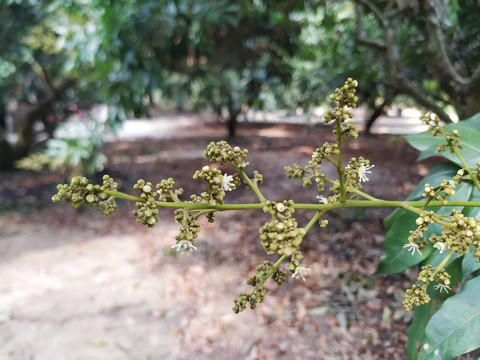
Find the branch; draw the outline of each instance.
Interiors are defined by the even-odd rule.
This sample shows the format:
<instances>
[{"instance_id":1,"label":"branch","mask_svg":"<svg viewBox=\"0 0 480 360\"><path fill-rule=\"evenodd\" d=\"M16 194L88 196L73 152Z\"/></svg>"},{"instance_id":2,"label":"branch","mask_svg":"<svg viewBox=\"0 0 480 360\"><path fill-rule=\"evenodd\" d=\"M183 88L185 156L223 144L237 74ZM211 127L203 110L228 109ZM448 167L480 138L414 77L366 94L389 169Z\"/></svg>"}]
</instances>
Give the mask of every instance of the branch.
<instances>
[{"instance_id":1,"label":"branch","mask_svg":"<svg viewBox=\"0 0 480 360\"><path fill-rule=\"evenodd\" d=\"M356 13L356 41L367 46L375 48L381 51L385 51L386 47L385 42L379 39L368 38L364 36L363 27L363 12L361 7L357 6L355 7Z\"/></svg>"},{"instance_id":2,"label":"branch","mask_svg":"<svg viewBox=\"0 0 480 360\"><path fill-rule=\"evenodd\" d=\"M401 64L399 53L394 41L394 32L387 19L379 9L369 0L355 0L356 4L362 5L374 15L383 31L385 48L383 49L388 63L390 74L395 83L393 84L398 91L410 96L421 105L435 112L441 120L448 123L452 122L452 120L445 112L442 108L429 99L427 95L416 87L412 81L408 79ZM361 14L361 12L357 12L357 14Z\"/></svg>"},{"instance_id":3,"label":"branch","mask_svg":"<svg viewBox=\"0 0 480 360\"><path fill-rule=\"evenodd\" d=\"M442 19L442 14L446 11L441 1L435 0L422 1L423 7L423 14L422 18L424 19L426 36L426 43L425 52L427 56L426 58L430 66L437 81L447 88L452 88L451 82L465 86L469 84L470 80L460 75L452 63L447 53L447 49L444 31L441 25Z\"/></svg>"}]
</instances>

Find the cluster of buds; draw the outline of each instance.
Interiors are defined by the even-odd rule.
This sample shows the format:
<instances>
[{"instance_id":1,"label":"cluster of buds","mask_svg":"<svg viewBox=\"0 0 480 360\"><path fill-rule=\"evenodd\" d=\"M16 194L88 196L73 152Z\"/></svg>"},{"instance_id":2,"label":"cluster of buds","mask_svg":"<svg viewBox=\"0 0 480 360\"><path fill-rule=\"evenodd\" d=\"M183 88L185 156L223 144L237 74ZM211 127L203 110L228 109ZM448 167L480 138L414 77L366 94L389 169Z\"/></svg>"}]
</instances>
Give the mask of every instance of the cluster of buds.
<instances>
[{"instance_id":1,"label":"cluster of buds","mask_svg":"<svg viewBox=\"0 0 480 360\"><path fill-rule=\"evenodd\" d=\"M369 181L367 174L371 173L370 169L372 169L375 165L370 165L370 161L359 156L359 159L353 158L349 161L349 163L344 170L344 173L347 179L351 179L355 180L354 183L356 183L360 186L357 188L361 189L361 182L365 182Z\"/></svg>"},{"instance_id":2,"label":"cluster of buds","mask_svg":"<svg viewBox=\"0 0 480 360\"><path fill-rule=\"evenodd\" d=\"M450 275L443 269L437 269L430 265L422 266L417 279L421 283L414 284L411 288L406 290L405 294L405 298L403 302L406 311L412 310L414 306L419 306L428 303L431 299L427 292L428 285L433 281L437 283L434 287L435 290L439 290L441 293L444 289L447 293L450 289Z\"/></svg>"},{"instance_id":3,"label":"cluster of buds","mask_svg":"<svg viewBox=\"0 0 480 360\"><path fill-rule=\"evenodd\" d=\"M305 233L304 228L297 228L298 224L292 216L294 212L293 206L293 201L289 200L282 203L267 201L263 210L271 214L272 216L272 221L268 222L259 230L260 234L260 239L263 247L268 254L290 255L297 251Z\"/></svg>"},{"instance_id":4,"label":"cluster of buds","mask_svg":"<svg viewBox=\"0 0 480 360\"><path fill-rule=\"evenodd\" d=\"M263 303L266 293L266 289L259 287L261 288L256 288L249 294L242 292L239 293L238 298L234 299L234 305L232 309L236 314L245 310L248 303L251 309L255 309L258 303Z\"/></svg>"},{"instance_id":5,"label":"cluster of buds","mask_svg":"<svg viewBox=\"0 0 480 360\"><path fill-rule=\"evenodd\" d=\"M265 281L270 277L279 285L280 285L286 281L286 271L273 266L269 261L265 261L256 267L256 274L246 281L246 284L254 287L253 291L249 294L243 292L239 293L238 298L234 299L234 305L232 309L236 314L246 309L247 304L249 304L251 309L255 309L257 304L263 302L267 291L262 286Z\"/></svg>"},{"instance_id":6,"label":"cluster of buds","mask_svg":"<svg viewBox=\"0 0 480 360\"><path fill-rule=\"evenodd\" d=\"M472 217L467 217L458 210L452 210L451 216L452 218L451 223L452 227L443 227L441 235L432 235L429 240L435 243L435 247L442 251L448 249L461 254L467 253L472 244L474 248L474 255L480 262L480 225L479 221Z\"/></svg>"},{"instance_id":7,"label":"cluster of buds","mask_svg":"<svg viewBox=\"0 0 480 360\"><path fill-rule=\"evenodd\" d=\"M420 119L424 124L428 126L428 127L427 131L432 133L433 136L437 136L443 132L444 126L445 125L439 125L439 121L440 121L437 115L432 113L428 113L424 115L420 118Z\"/></svg>"},{"instance_id":8,"label":"cluster of buds","mask_svg":"<svg viewBox=\"0 0 480 360\"><path fill-rule=\"evenodd\" d=\"M408 243L404 245L404 248L407 248L408 251L412 251L412 256L417 252L421 255L427 244L428 246L428 242L425 237L424 233L428 231L429 225L435 223L434 217L435 213L432 211L423 211L420 215L416 220L417 229L410 231L410 234L408 238Z\"/></svg>"},{"instance_id":9,"label":"cluster of buds","mask_svg":"<svg viewBox=\"0 0 480 360\"><path fill-rule=\"evenodd\" d=\"M219 163L222 165L229 163L232 164L239 168L243 168L248 167L249 163L245 161L248 153L247 149L242 150L238 147L231 148L231 146L225 141L221 141L216 143L212 141L207 147L207 149L204 153L205 157L213 163Z\"/></svg>"},{"instance_id":10,"label":"cluster of buds","mask_svg":"<svg viewBox=\"0 0 480 360\"><path fill-rule=\"evenodd\" d=\"M193 195L191 199L193 202L197 202L214 206L218 203L223 205L223 200L226 191L232 191L240 184L240 180L238 174L232 175L222 174L221 170L207 166L205 166L199 171L197 170L193 176L194 180L202 179L206 181L208 185L208 191L203 193L199 196Z\"/></svg>"},{"instance_id":11,"label":"cluster of buds","mask_svg":"<svg viewBox=\"0 0 480 360\"><path fill-rule=\"evenodd\" d=\"M156 185L157 192L159 196L158 200L164 202L172 201L175 202L179 200L178 198L182 193L183 195L183 189L174 189L175 181L171 178L167 178L169 179L163 179L160 183Z\"/></svg>"},{"instance_id":12,"label":"cluster of buds","mask_svg":"<svg viewBox=\"0 0 480 360\"><path fill-rule=\"evenodd\" d=\"M176 209L174 215L175 220L180 226L180 233L176 236L177 244L171 247L178 249L176 251L195 250L194 241L197 238L200 231L200 223L188 209Z\"/></svg>"},{"instance_id":13,"label":"cluster of buds","mask_svg":"<svg viewBox=\"0 0 480 360\"><path fill-rule=\"evenodd\" d=\"M344 107L351 108L355 108L358 98L355 94L358 83L357 81L350 78L348 78L345 83L341 88L337 88L334 94L330 95L330 99L336 101L339 105L332 110L327 111L324 116L324 122L328 123L334 120L342 123L349 119L353 118L353 113L350 111L345 109Z\"/></svg>"},{"instance_id":14,"label":"cluster of buds","mask_svg":"<svg viewBox=\"0 0 480 360\"><path fill-rule=\"evenodd\" d=\"M436 189L429 184L425 184L424 189L423 197L440 201L445 205L447 204L446 196L447 197L453 196L455 193L454 187L459 183L455 180L443 180L437 189Z\"/></svg>"},{"instance_id":15,"label":"cluster of buds","mask_svg":"<svg viewBox=\"0 0 480 360\"><path fill-rule=\"evenodd\" d=\"M72 178L70 184L61 184L57 185L58 193L52 197L52 202L59 203L63 199L67 202L71 203L74 208L77 208L82 205L87 205L92 207L99 206L103 214L108 216L113 212L117 210L117 205L113 196L109 196L105 191L116 191L118 186L109 175L103 175L103 185L96 185L90 184L88 178L78 176ZM104 201L100 201L101 198Z\"/></svg>"},{"instance_id":16,"label":"cluster of buds","mask_svg":"<svg viewBox=\"0 0 480 360\"><path fill-rule=\"evenodd\" d=\"M258 285L263 283L269 276L279 285L286 281L286 271L278 268L276 268L274 272L270 275L271 271L272 273L273 266L270 262L265 260L263 263L257 266L255 275L246 281L246 284L255 287Z\"/></svg>"},{"instance_id":17,"label":"cluster of buds","mask_svg":"<svg viewBox=\"0 0 480 360\"><path fill-rule=\"evenodd\" d=\"M257 186L263 183L263 176L264 175L260 174L256 169L253 173L252 183ZM235 173L234 178L236 181L237 186L239 186L241 183L240 179L237 173L236 175ZM246 188L246 190L251 190L250 186L247 183Z\"/></svg>"},{"instance_id":18,"label":"cluster of buds","mask_svg":"<svg viewBox=\"0 0 480 360\"><path fill-rule=\"evenodd\" d=\"M312 158L304 168L297 164L293 164L293 167L285 166L284 170L286 173L287 178L290 178L294 180L298 180L299 179L303 181L303 186L308 187L312 185L312 181L315 181L318 191L323 191L325 187L325 184L328 180L326 176L320 170L322 160L326 157L331 155L335 150L335 144L325 143L323 147L318 149L313 153Z\"/></svg>"},{"instance_id":19,"label":"cluster of buds","mask_svg":"<svg viewBox=\"0 0 480 360\"><path fill-rule=\"evenodd\" d=\"M152 187L152 183L146 182L142 179L141 179L134 185L134 189L141 191L140 199L144 200L136 202L136 207L139 209L133 211L133 215L137 217L136 221L140 224L146 225L149 227L153 227L160 220L157 216L158 212L157 205L155 199L156 193Z\"/></svg>"},{"instance_id":20,"label":"cluster of buds","mask_svg":"<svg viewBox=\"0 0 480 360\"><path fill-rule=\"evenodd\" d=\"M444 133L445 139L447 140L447 144L441 144L437 146L436 152L439 153L444 151L448 148L452 154L454 152L454 148L462 149L463 148L460 142L460 134L458 130L455 129L448 133Z\"/></svg>"},{"instance_id":21,"label":"cluster of buds","mask_svg":"<svg viewBox=\"0 0 480 360\"><path fill-rule=\"evenodd\" d=\"M458 130L454 130L448 133L445 133L445 125L439 125L439 117L435 114L429 113L421 117L421 121L428 126L428 131L432 133L433 136L443 135L447 141L447 144L441 144L437 146L436 152L444 152L447 148L453 153L455 148L462 149L462 146L460 142L460 134Z\"/></svg>"},{"instance_id":22,"label":"cluster of buds","mask_svg":"<svg viewBox=\"0 0 480 360\"><path fill-rule=\"evenodd\" d=\"M293 253L291 257L291 261L288 267L291 273L292 273L292 277L294 277L298 280L300 276L305 282L305 279L304 274L305 276L308 271L310 271L310 268L305 268L300 262L303 258L303 256L300 251L296 251L298 252Z\"/></svg>"}]
</instances>

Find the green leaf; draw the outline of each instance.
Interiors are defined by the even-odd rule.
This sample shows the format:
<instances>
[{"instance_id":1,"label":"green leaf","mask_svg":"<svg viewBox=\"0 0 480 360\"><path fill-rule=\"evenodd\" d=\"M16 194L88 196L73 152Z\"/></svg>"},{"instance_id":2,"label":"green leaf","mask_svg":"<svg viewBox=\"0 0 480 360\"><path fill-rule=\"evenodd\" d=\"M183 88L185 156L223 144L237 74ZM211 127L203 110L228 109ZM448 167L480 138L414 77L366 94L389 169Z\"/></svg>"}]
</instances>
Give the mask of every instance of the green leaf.
<instances>
[{"instance_id":1,"label":"green leaf","mask_svg":"<svg viewBox=\"0 0 480 360\"><path fill-rule=\"evenodd\" d=\"M432 297L431 301L426 304L419 306L414 309L414 313L413 320L411 324L408 329L407 336L408 336L407 349L407 355L409 360L415 360L417 357L417 344L423 343L423 339L426 325L432 316L435 312L436 308L436 300L435 296L432 291L432 294L428 294Z\"/></svg>"},{"instance_id":2,"label":"green leaf","mask_svg":"<svg viewBox=\"0 0 480 360\"><path fill-rule=\"evenodd\" d=\"M385 238L384 247L385 253L381 258L376 273L380 274L401 272L408 268L418 264L428 258L433 251L432 246L427 246L421 255L417 254L413 255L408 253L403 247L407 242L410 231L416 228L415 220L419 215L405 210L398 210L398 215L394 215L394 219L388 223L389 227ZM457 186L455 195L450 198L450 200L465 200L470 198L473 190L473 183L465 182ZM441 234L441 227L435 223L429 227L429 231L425 235L427 239L433 234ZM462 207L443 206L443 207L433 209L439 214L449 214L453 208L461 210ZM436 181L435 185L441 182L439 177L432 176L431 179ZM434 252L434 260L438 257L443 257L446 255ZM430 184L434 186L433 180ZM428 211L434 208L427 208Z\"/></svg>"},{"instance_id":3,"label":"green leaf","mask_svg":"<svg viewBox=\"0 0 480 360\"><path fill-rule=\"evenodd\" d=\"M452 296L451 293L441 292L434 289L434 286L430 285L427 289L427 293L431 297L431 301L428 303L415 308L414 313L413 320L407 332L408 337L407 348L407 353L409 360L413 360L417 358L417 345L423 343L423 340L426 326L433 314L435 313L437 305L437 300L443 301L447 298ZM460 280L461 274L461 269L462 255L458 254L454 254L454 256L447 264L445 268L451 276L451 287L454 287L456 283ZM435 262L432 262L432 265L439 265Z\"/></svg>"},{"instance_id":4,"label":"green leaf","mask_svg":"<svg viewBox=\"0 0 480 360\"><path fill-rule=\"evenodd\" d=\"M466 125L463 123L458 123L454 124L449 124L445 126L445 132L449 132L455 129L458 130L461 136L460 141L464 149L459 149L459 152L468 166L472 168L476 168L476 163L480 161L480 131L476 130L470 126ZM452 153L448 150L438 153L436 151L438 145L442 144L446 144L446 140L441 135L434 137L428 132L423 132L421 133L407 136L406 139L410 145L420 151L418 161L433 156L440 155L461 167L463 166L456 154ZM476 120L471 122L471 123L475 123Z\"/></svg>"},{"instance_id":5,"label":"green leaf","mask_svg":"<svg viewBox=\"0 0 480 360\"><path fill-rule=\"evenodd\" d=\"M480 130L480 113L477 113L477 114L467 119L461 121L461 124L469 126L477 130Z\"/></svg>"},{"instance_id":6,"label":"green leaf","mask_svg":"<svg viewBox=\"0 0 480 360\"><path fill-rule=\"evenodd\" d=\"M444 179L449 179L456 175L459 167L449 162L442 162L442 163L435 165L429 172L421 181L414 190L407 198L407 200L412 200L420 198L422 193L424 192L424 185L428 183L429 184L434 187L438 187ZM401 212L400 210L396 210L384 220L384 227L388 230L398 216L399 216Z\"/></svg>"},{"instance_id":7,"label":"green leaf","mask_svg":"<svg viewBox=\"0 0 480 360\"><path fill-rule=\"evenodd\" d=\"M467 353L480 347L480 303L477 296L480 292L480 276L467 282L464 288L457 294L446 300L439 310L431 319L428 323L425 332L425 339L418 358L420 360L449 360L459 355Z\"/></svg>"},{"instance_id":8,"label":"green leaf","mask_svg":"<svg viewBox=\"0 0 480 360\"><path fill-rule=\"evenodd\" d=\"M385 254L381 258L376 273L379 274L389 274L401 272L408 268L416 265L427 258L433 250L432 245L425 248L421 255L417 254L413 255L408 252L404 247L408 240L407 239L410 234L409 231L413 230L417 227L415 221L418 216L417 214L403 210L401 210L399 215L389 229L386 235L384 245Z\"/></svg>"},{"instance_id":9,"label":"green leaf","mask_svg":"<svg viewBox=\"0 0 480 360\"><path fill-rule=\"evenodd\" d=\"M477 270L480 269L480 262L477 262L475 258L473 256L472 249L470 249L470 252L464 255L462 263L462 283L464 283L471 274Z\"/></svg>"}]
</instances>

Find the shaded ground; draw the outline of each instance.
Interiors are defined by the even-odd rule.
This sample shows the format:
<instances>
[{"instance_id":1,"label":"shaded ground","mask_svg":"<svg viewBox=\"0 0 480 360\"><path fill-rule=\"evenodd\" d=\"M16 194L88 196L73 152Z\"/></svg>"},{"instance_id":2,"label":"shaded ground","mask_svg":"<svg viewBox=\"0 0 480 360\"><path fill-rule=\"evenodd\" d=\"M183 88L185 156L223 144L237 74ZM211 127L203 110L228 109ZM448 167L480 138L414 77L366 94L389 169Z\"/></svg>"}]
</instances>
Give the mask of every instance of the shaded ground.
<instances>
[{"instance_id":1,"label":"shaded ground","mask_svg":"<svg viewBox=\"0 0 480 360\"><path fill-rule=\"evenodd\" d=\"M51 206L50 202L56 183L64 181L64 175L20 171L0 174L1 219L0 225L0 359L113 359L405 359L404 350L409 316L401 306L402 288L408 286L414 274L376 277L372 275L382 251L383 234L382 220L390 211L386 209L338 211L329 215L329 227L313 229L303 242L304 263L311 269L306 281L290 279L281 288L269 282L265 304L237 315L232 313L233 298L241 291L248 291L245 281L264 259L276 260L264 254L258 239L258 228L269 219L263 213L247 211L219 214L214 224L203 222L195 254L177 255L170 249L178 230L170 210L164 210L156 227L148 230L136 223L132 214L133 204L121 203L119 211L108 218L100 216L97 209L76 210L66 205ZM139 177L154 183L172 176L188 195L199 190L191 175L208 162L201 156L209 141L223 139L226 130L217 124L180 122L173 138L166 130L164 138L109 143L104 152L110 159L107 172L119 182L122 189L130 189ZM307 163L312 152L326 140L333 141L329 128L321 127L310 129L297 125L251 125L241 125L238 138L230 143L249 149L250 170L258 169L264 176L263 194L271 200L315 201L315 192L289 180L283 174L283 165ZM376 165L365 190L375 196L387 199L404 199L433 163L415 163L416 152L403 141L383 136L362 136L347 147L346 157L363 155ZM226 202L256 201L249 192L238 190L228 194ZM313 214L298 212L297 220L304 225Z\"/></svg>"}]
</instances>

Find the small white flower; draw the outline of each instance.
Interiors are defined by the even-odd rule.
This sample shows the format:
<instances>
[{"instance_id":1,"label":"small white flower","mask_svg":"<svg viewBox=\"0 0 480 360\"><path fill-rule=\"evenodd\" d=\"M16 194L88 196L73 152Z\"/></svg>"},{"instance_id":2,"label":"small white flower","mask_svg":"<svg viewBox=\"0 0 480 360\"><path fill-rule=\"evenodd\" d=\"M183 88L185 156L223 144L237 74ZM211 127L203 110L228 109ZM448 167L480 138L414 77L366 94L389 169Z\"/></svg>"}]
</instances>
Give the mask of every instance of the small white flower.
<instances>
[{"instance_id":1,"label":"small white flower","mask_svg":"<svg viewBox=\"0 0 480 360\"><path fill-rule=\"evenodd\" d=\"M275 206L277 211L279 212L283 212L285 210L285 206L281 203L277 203Z\"/></svg>"},{"instance_id":2,"label":"small white flower","mask_svg":"<svg viewBox=\"0 0 480 360\"><path fill-rule=\"evenodd\" d=\"M317 198L321 204L326 204L328 203L328 199L321 195L317 195Z\"/></svg>"},{"instance_id":3,"label":"small white flower","mask_svg":"<svg viewBox=\"0 0 480 360\"><path fill-rule=\"evenodd\" d=\"M440 289L440 293L441 292L444 290L448 293L449 289L450 290L452 289L447 285L442 284L438 284L434 286L435 291L436 290Z\"/></svg>"},{"instance_id":4,"label":"small white flower","mask_svg":"<svg viewBox=\"0 0 480 360\"><path fill-rule=\"evenodd\" d=\"M296 267L295 271L292 275L293 278L294 276L297 280L300 276L305 282L305 278L304 275L306 275L309 270L310 272L310 268L305 268L304 266L300 265Z\"/></svg>"},{"instance_id":5,"label":"small white flower","mask_svg":"<svg viewBox=\"0 0 480 360\"><path fill-rule=\"evenodd\" d=\"M447 245L446 244L441 242L438 242L434 244L433 247L438 249L441 255L447 248Z\"/></svg>"},{"instance_id":6,"label":"small white flower","mask_svg":"<svg viewBox=\"0 0 480 360\"><path fill-rule=\"evenodd\" d=\"M410 242L407 245L406 243L403 247L405 248L406 246L408 251L412 251L412 255L414 255L416 251L420 254L418 255L422 255L421 251L419 250L419 246L417 244Z\"/></svg>"},{"instance_id":7,"label":"small white flower","mask_svg":"<svg viewBox=\"0 0 480 360\"><path fill-rule=\"evenodd\" d=\"M370 165L366 166L363 164L359 167L358 172L359 182L364 182L369 181L369 180L366 175L367 174L371 173L370 169L374 167L374 165Z\"/></svg>"},{"instance_id":8,"label":"small white flower","mask_svg":"<svg viewBox=\"0 0 480 360\"><path fill-rule=\"evenodd\" d=\"M233 175L230 175L224 174L221 179L221 185L225 191L231 191L235 189L235 185L233 182Z\"/></svg>"},{"instance_id":9,"label":"small white flower","mask_svg":"<svg viewBox=\"0 0 480 360\"><path fill-rule=\"evenodd\" d=\"M179 251L183 253L188 250L192 250L190 251L197 250L197 249L193 244L191 241L185 240L181 240L176 244L170 247L172 248L176 248L176 251L179 252Z\"/></svg>"}]
</instances>

